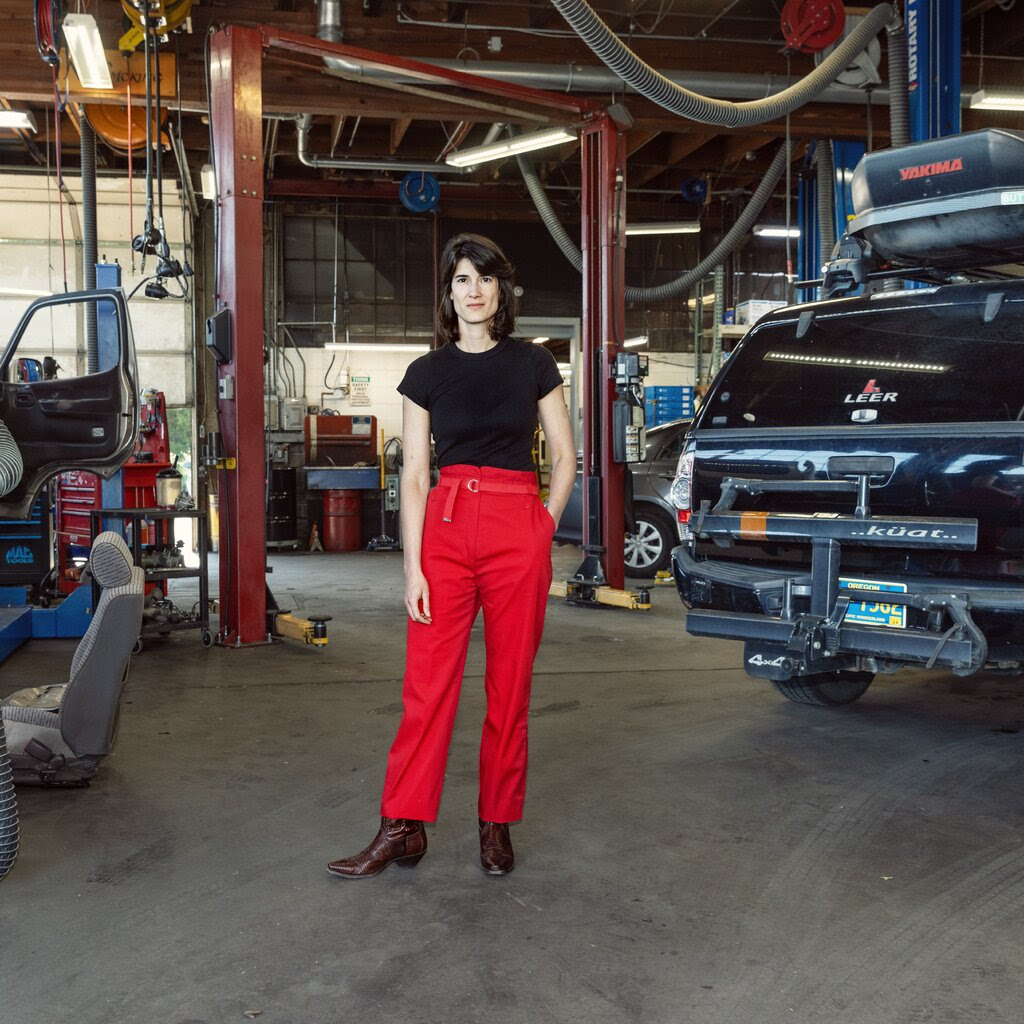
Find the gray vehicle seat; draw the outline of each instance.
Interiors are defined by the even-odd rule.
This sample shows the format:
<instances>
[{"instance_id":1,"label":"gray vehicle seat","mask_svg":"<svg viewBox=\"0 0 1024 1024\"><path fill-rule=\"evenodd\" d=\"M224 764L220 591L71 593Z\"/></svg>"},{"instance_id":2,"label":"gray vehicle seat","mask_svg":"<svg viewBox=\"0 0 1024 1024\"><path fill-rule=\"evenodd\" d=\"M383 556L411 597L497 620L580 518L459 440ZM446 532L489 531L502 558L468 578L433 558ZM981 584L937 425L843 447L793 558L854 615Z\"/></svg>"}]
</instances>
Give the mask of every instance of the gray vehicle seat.
<instances>
[{"instance_id":1,"label":"gray vehicle seat","mask_svg":"<svg viewBox=\"0 0 1024 1024\"><path fill-rule=\"evenodd\" d=\"M0 419L0 497L10 493L21 480L23 473L23 460L19 449L12 435L4 422Z\"/></svg>"},{"instance_id":2,"label":"gray vehicle seat","mask_svg":"<svg viewBox=\"0 0 1024 1024\"><path fill-rule=\"evenodd\" d=\"M122 689L127 676L130 654L139 637L144 599L144 571L135 565L127 545L117 533L107 531L94 540L88 566L102 590L91 622L74 653L68 683L33 687L15 692L0 705L15 784L61 785L85 784L95 774L100 760L112 751Z\"/></svg>"}]
</instances>

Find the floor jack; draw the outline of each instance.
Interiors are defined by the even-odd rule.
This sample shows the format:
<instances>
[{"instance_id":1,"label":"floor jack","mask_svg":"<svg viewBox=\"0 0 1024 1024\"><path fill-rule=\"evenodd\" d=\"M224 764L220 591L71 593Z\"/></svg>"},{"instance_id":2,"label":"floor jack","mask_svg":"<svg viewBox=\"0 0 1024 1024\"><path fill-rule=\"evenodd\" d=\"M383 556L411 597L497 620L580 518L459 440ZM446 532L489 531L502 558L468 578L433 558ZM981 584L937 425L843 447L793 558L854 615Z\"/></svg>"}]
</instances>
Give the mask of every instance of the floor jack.
<instances>
[{"instance_id":1,"label":"floor jack","mask_svg":"<svg viewBox=\"0 0 1024 1024\"><path fill-rule=\"evenodd\" d=\"M563 598L567 604L579 607L616 607L639 611L649 611L651 607L651 597L649 588L639 588L635 591L613 588L607 585L599 557L588 553L574 577L564 581L553 582L549 590L549 596Z\"/></svg>"},{"instance_id":2,"label":"floor jack","mask_svg":"<svg viewBox=\"0 0 1024 1024\"><path fill-rule=\"evenodd\" d=\"M267 610L268 632L271 636L297 640L311 646L322 647L328 645L327 624L333 617L329 615L312 615L307 618L299 618L289 611L280 609L268 585L267 590Z\"/></svg>"}]
</instances>

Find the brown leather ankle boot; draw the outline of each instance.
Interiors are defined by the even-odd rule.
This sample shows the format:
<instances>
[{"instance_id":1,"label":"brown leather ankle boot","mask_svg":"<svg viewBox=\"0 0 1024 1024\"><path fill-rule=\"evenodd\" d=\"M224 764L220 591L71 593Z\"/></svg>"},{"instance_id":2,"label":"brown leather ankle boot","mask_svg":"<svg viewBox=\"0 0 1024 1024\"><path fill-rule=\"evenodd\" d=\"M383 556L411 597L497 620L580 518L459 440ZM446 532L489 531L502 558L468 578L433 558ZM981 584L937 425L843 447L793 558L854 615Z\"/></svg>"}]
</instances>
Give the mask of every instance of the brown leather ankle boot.
<instances>
[{"instance_id":1,"label":"brown leather ankle boot","mask_svg":"<svg viewBox=\"0 0 1024 1024\"><path fill-rule=\"evenodd\" d=\"M487 873L493 875L505 875L513 869L515 861L507 823L496 823L479 820L480 838L480 856L482 869Z\"/></svg>"},{"instance_id":2,"label":"brown leather ankle boot","mask_svg":"<svg viewBox=\"0 0 1024 1024\"><path fill-rule=\"evenodd\" d=\"M355 856L330 862L327 866L329 874L350 878L363 878L377 875L392 862L404 867L414 867L419 861L427 849L427 839L423 823L415 820L386 818L382 817L379 831L369 846Z\"/></svg>"}]
</instances>

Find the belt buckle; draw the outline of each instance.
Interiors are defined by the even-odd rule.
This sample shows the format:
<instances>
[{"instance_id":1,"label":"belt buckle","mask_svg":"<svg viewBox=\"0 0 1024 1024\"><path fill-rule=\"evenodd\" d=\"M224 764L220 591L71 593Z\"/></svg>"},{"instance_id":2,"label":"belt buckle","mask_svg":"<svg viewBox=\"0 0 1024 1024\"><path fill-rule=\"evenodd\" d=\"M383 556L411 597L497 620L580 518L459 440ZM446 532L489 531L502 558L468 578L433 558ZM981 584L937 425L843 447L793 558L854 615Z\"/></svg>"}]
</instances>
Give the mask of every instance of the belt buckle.
<instances>
[{"instance_id":1,"label":"belt buckle","mask_svg":"<svg viewBox=\"0 0 1024 1024\"><path fill-rule=\"evenodd\" d=\"M466 489L472 493L479 493L480 479L472 478L466 481Z\"/></svg>"}]
</instances>

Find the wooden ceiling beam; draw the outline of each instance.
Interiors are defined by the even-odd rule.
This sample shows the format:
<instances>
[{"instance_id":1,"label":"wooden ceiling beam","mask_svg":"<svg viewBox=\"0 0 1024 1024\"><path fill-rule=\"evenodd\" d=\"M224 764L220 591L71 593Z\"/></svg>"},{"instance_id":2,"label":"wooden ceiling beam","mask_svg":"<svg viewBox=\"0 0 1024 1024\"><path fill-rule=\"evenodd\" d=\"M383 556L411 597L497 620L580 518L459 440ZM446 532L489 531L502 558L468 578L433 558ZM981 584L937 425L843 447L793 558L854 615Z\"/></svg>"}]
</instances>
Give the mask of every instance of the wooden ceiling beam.
<instances>
[{"instance_id":1,"label":"wooden ceiling beam","mask_svg":"<svg viewBox=\"0 0 1024 1024\"><path fill-rule=\"evenodd\" d=\"M400 118L392 121L390 128L389 155L394 156L401 144L412 122L412 118Z\"/></svg>"},{"instance_id":2,"label":"wooden ceiling beam","mask_svg":"<svg viewBox=\"0 0 1024 1024\"><path fill-rule=\"evenodd\" d=\"M704 146L715 137L714 132L704 131L690 131L666 136L668 140L661 159L651 166L644 167L629 175L627 185L642 187Z\"/></svg>"}]
</instances>

